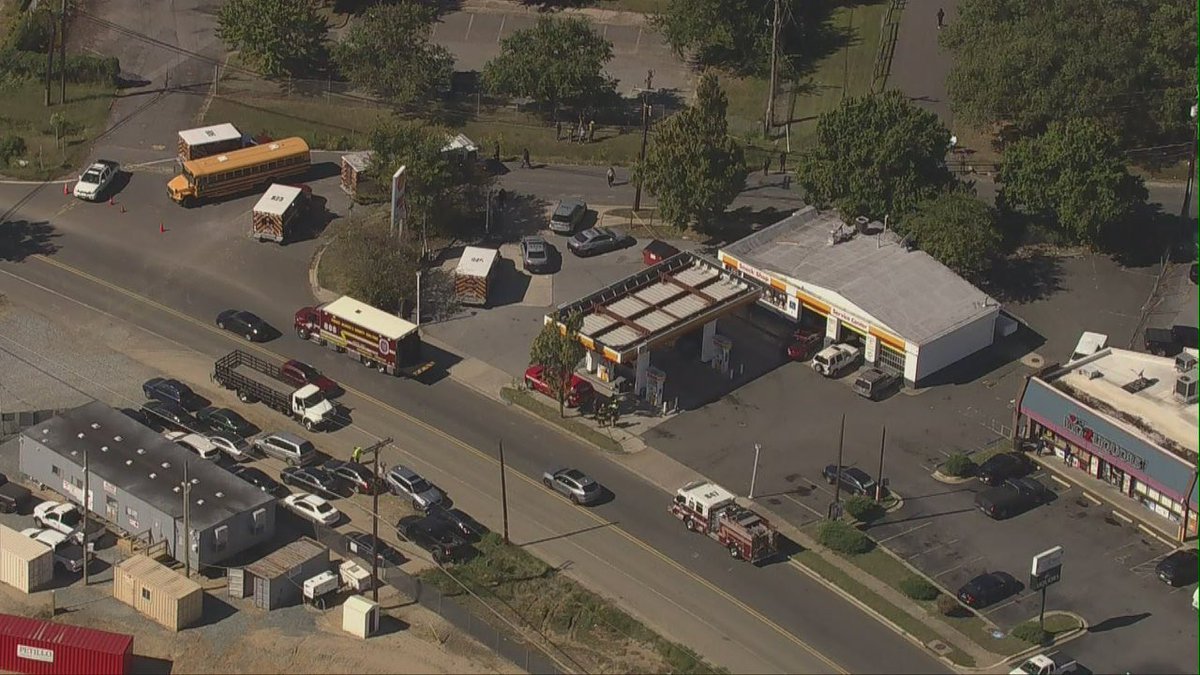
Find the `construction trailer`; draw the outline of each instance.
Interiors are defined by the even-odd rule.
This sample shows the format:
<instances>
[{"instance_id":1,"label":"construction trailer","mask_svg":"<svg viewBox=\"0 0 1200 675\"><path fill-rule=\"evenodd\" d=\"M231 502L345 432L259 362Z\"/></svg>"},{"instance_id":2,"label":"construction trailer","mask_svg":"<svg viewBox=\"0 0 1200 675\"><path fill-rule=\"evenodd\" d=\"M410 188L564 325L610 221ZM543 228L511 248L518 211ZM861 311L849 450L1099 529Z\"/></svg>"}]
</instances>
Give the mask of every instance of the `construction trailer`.
<instances>
[{"instance_id":1,"label":"construction trailer","mask_svg":"<svg viewBox=\"0 0 1200 675\"><path fill-rule=\"evenodd\" d=\"M458 302L465 305L487 306L498 267L497 262L500 257L499 250L468 246L464 250L455 271L455 294Z\"/></svg>"},{"instance_id":2,"label":"construction trailer","mask_svg":"<svg viewBox=\"0 0 1200 675\"><path fill-rule=\"evenodd\" d=\"M261 241L273 241L281 244L289 239L296 221L302 217L306 210L310 197L308 188L281 184L272 184L252 209L250 237Z\"/></svg>"},{"instance_id":3,"label":"construction trailer","mask_svg":"<svg viewBox=\"0 0 1200 675\"><path fill-rule=\"evenodd\" d=\"M37 591L47 586L52 582L54 573L54 559L52 549L45 544L28 537L13 529L0 525L0 582L10 585L27 594Z\"/></svg>"},{"instance_id":4,"label":"construction trailer","mask_svg":"<svg viewBox=\"0 0 1200 675\"><path fill-rule=\"evenodd\" d=\"M170 630L178 631L196 623L201 619L203 611L203 589L198 583L144 555L136 555L124 560L115 566L113 581L113 594L116 599L132 607Z\"/></svg>"},{"instance_id":5,"label":"construction trailer","mask_svg":"<svg viewBox=\"0 0 1200 675\"><path fill-rule=\"evenodd\" d=\"M230 596L242 598L252 596L255 607L268 610L299 604L302 599L302 589L305 581L321 573L332 570L329 549L306 536L235 572L231 569L229 575Z\"/></svg>"}]
</instances>

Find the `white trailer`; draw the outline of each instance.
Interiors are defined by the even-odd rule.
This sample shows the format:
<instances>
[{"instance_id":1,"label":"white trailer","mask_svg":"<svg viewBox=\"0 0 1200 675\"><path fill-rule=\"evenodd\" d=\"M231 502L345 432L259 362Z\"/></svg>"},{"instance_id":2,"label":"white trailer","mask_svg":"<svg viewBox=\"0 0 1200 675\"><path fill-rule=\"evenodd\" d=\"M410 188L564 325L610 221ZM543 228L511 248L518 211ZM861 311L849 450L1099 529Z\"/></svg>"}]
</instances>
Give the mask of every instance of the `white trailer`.
<instances>
[{"instance_id":1,"label":"white trailer","mask_svg":"<svg viewBox=\"0 0 1200 675\"><path fill-rule=\"evenodd\" d=\"M490 292L497 267L496 263L499 258L499 250L468 246L464 250L455 272L455 290L456 298L461 304L483 306L488 304Z\"/></svg>"},{"instance_id":2,"label":"white trailer","mask_svg":"<svg viewBox=\"0 0 1200 675\"><path fill-rule=\"evenodd\" d=\"M178 131L178 158L181 163L241 148L244 144L242 133L233 125L228 123Z\"/></svg>"}]
</instances>

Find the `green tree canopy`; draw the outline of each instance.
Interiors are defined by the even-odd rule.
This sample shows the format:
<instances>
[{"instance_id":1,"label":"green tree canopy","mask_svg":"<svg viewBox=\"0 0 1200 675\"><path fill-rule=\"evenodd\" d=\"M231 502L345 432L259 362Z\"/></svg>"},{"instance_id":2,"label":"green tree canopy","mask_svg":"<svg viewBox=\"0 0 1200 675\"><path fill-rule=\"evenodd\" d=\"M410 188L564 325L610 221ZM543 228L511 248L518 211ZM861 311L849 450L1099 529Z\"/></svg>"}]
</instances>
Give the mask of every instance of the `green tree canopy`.
<instances>
[{"instance_id":1,"label":"green tree canopy","mask_svg":"<svg viewBox=\"0 0 1200 675\"><path fill-rule=\"evenodd\" d=\"M378 124L370 133L370 147L373 153L369 174L382 185L387 187L389 200L392 174L402 166L406 167L405 195L406 199L408 228L427 227L429 231L439 231L450 224L444 220L452 211L461 184L459 172L450 155L442 151L451 135L445 128L421 123L387 120Z\"/></svg>"},{"instance_id":2,"label":"green tree canopy","mask_svg":"<svg viewBox=\"0 0 1200 675\"><path fill-rule=\"evenodd\" d=\"M1008 148L999 177L1002 184L997 201L1002 207L1017 210L1047 223L1071 240L1093 246L1098 245L1148 197L1142 180L1128 172L1114 135L1092 120L1079 119L1062 123L1052 123L1046 132L1036 137L1017 141Z\"/></svg>"},{"instance_id":3,"label":"green tree canopy","mask_svg":"<svg viewBox=\"0 0 1200 675\"><path fill-rule=\"evenodd\" d=\"M402 300L414 298L419 257L419 251L414 245L396 241L389 233L389 224L385 217L350 222L330 247L340 261L342 292L370 305L388 311L397 311Z\"/></svg>"},{"instance_id":4,"label":"green tree canopy","mask_svg":"<svg viewBox=\"0 0 1200 675\"><path fill-rule=\"evenodd\" d=\"M956 182L945 163L950 134L934 114L919 107L895 90L881 94L846 99L837 108L821 115L818 122L816 146L801 154L796 170L796 178L808 201L823 207L834 205L850 218L862 215L879 220L888 215L899 217L912 212L921 201L932 197Z\"/></svg>"},{"instance_id":5,"label":"green tree canopy","mask_svg":"<svg viewBox=\"0 0 1200 675\"><path fill-rule=\"evenodd\" d=\"M1197 9L1194 0L961 0L957 19L939 34L940 43L954 55L947 85L955 115L975 126L1011 125L1019 136L1037 135L1052 122L1086 116L1115 131L1120 145L1125 149L1188 140L1189 109L1196 99Z\"/></svg>"},{"instance_id":6,"label":"green tree canopy","mask_svg":"<svg viewBox=\"0 0 1200 675\"><path fill-rule=\"evenodd\" d=\"M270 76L294 75L310 69L321 62L326 55L325 42L328 27L324 18L318 13L313 0L225 0L218 13L218 36L231 49L237 50L264 73Z\"/></svg>"},{"instance_id":7,"label":"green tree canopy","mask_svg":"<svg viewBox=\"0 0 1200 675\"><path fill-rule=\"evenodd\" d=\"M604 65L613 58L612 44L595 31L587 20L574 17L540 16L533 27L516 31L501 40L501 53L485 65L482 78L490 91L501 95L527 97L550 104L557 110L560 105L587 103L611 91L615 82L604 73Z\"/></svg>"},{"instance_id":8,"label":"green tree canopy","mask_svg":"<svg viewBox=\"0 0 1200 675\"><path fill-rule=\"evenodd\" d=\"M769 70L774 12L774 0L667 0L661 12L651 17L651 21L679 57L691 59L704 66L723 68L739 74L767 74ZM806 65L802 60L830 50L839 40L830 31L828 25L835 3L781 0L779 44L780 65L802 73Z\"/></svg>"},{"instance_id":9,"label":"green tree canopy","mask_svg":"<svg viewBox=\"0 0 1200 675\"><path fill-rule=\"evenodd\" d=\"M728 135L726 115L727 99L713 71L706 71L697 85L696 99L690 106L659 124L648 146L645 160L635 166L635 180L640 180L648 191L657 197L659 211L663 219L682 227L695 226L702 231L709 231L715 220L744 188L747 174L742 147Z\"/></svg>"},{"instance_id":10,"label":"green tree canopy","mask_svg":"<svg viewBox=\"0 0 1200 675\"><path fill-rule=\"evenodd\" d=\"M999 254L1002 237L998 228L995 210L965 190L959 189L944 192L919 204L917 210L898 224L896 229L914 240L921 249L966 279L978 282L984 278Z\"/></svg>"},{"instance_id":11,"label":"green tree canopy","mask_svg":"<svg viewBox=\"0 0 1200 675\"><path fill-rule=\"evenodd\" d=\"M430 39L437 12L431 7L420 5L412 0L400 0L393 3L372 6L354 23L344 39L335 46L333 54L339 70L353 84L391 102L402 105L431 96L439 87L447 85L452 74L454 59L444 47L431 43Z\"/></svg>"},{"instance_id":12,"label":"green tree canopy","mask_svg":"<svg viewBox=\"0 0 1200 675\"><path fill-rule=\"evenodd\" d=\"M576 312L568 316L565 322L566 330L562 330L557 322L545 323L530 347L530 362L543 367L543 378L547 385L556 395L560 410L560 416L565 415L565 406L571 376L585 353L584 348L577 337L582 324L582 314Z\"/></svg>"}]
</instances>

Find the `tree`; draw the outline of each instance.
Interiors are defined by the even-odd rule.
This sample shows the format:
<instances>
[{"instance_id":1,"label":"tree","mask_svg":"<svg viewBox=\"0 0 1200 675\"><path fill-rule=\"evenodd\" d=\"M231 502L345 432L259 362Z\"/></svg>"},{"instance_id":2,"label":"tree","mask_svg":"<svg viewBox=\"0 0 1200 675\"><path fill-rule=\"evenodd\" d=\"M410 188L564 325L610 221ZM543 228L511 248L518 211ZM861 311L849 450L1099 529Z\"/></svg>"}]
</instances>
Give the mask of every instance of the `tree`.
<instances>
[{"instance_id":1,"label":"tree","mask_svg":"<svg viewBox=\"0 0 1200 675\"><path fill-rule=\"evenodd\" d=\"M969 124L1011 126L1016 136L1031 136L1043 132L1051 122L1086 117L1114 130L1122 147L1147 146L1187 140L1188 111L1196 96L1196 3L1191 0L961 0L957 19L940 32L940 43L954 55L947 85L955 115Z\"/></svg>"},{"instance_id":2,"label":"tree","mask_svg":"<svg viewBox=\"0 0 1200 675\"><path fill-rule=\"evenodd\" d=\"M695 226L701 231L710 231L716 217L722 213L745 186L747 171L741 146L729 136L726 117L727 99L713 71L706 71L697 84L696 99L690 106L659 124L648 146L645 159L634 167L634 176L651 193L657 197L659 212L664 219L681 227Z\"/></svg>"},{"instance_id":3,"label":"tree","mask_svg":"<svg viewBox=\"0 0 1200 675\"><path fill-rule=\"evenodd\" d=\"M532 98L550 104L556 112L561 104L586 104L613 90L614 81L603 72L604 65L613 57L613 45L593 29L587 20L571 17L540 16L533 27L516 31L501 40L501 54L484 65L483 78L489 90L500 95Z\"/></svg>"},{"instance_id":4,"label":"tree","mask_svg":"<svg viewBox=\"0 0 1200 675\"><path fill-rule=\"evenodd\" d=\"M1050 125L1046 132L1036 137L1017 141L1008 148L999 177L1002 184L997 201L1002 207L1014 209L1047 222L1071 240L1092 246L1098 245L1148 197L1142 180L1128 172L1114 135L1092 120L1081 119Z\"/></svg>"},{"instance_id":5,"label":"tree","mask_svg":"<svg viewBox=\"0 0 1200 675\"><path fill-rule=\"evenodd\" d=\"M807 200L822 207L834 205L848 217L864 216L880 219L888 215L899 217L912 212L921 201L933 197L956 181L944 163L949 144L949 133L935 115L917 106L896 90L880 94L846 99L836 108L821 115L817 128L817 142L813 148L801 154L796 169L796 179Z\"/></svg>"},{"instance_id":6,"label":"tree","mask_svg":"<svg viewBox=\"0 0 1200 675\"><path fill-rule=\"evenodd\" d=\"M400 307L402 300L414 298L419 256L419 252L414 246L397 243L391 235L386 217L367 220L351 221L330 247L341 261L343 292L363 302L386 311L394 311Z\"/></svg>"},{"instance_id":7,"label":"tree","mask_svg":"<svg viewBox=\"0 0 1200 675\"><path fill-rule=\"evenodd\" d=\"M294 75L310 69L321 62L325 55L325 40L328 27L326 21L318 12L314 0L225 0L218 13L218 36L231 49L237 50L268 76Z\"/></svg>"},{"instance_id":8,"label":"tree","mask_svg":"<svg viewBox=\"0 0 1200 675\"><path fill-rule=\"evenodd\" d=\"M774 0L667 0L661 12L652 16L651 21L679 57L691 59L704 66L719 67L740 74L766 74L769 70ZM781 65L790 66L798 72L805 68L799 60L829 50L836 40L827 27L831 8L829 3L804 2L800 0L782 0L778 45Z\"/></svg>"},{"instance_id":9,"label":"tree","mask_svg":"<svg viewBox=\"0 0 1200 675\"><path fill-rule=\"evenodd\" d=\"M1002 240L994 210L965 190L946 191L920 204L915 213L898 223L897 230L914 239L921 249L963 277L973 281L981 281L993 264Z\"/></svg>"},{"instance_id":10,"label":"tree","mask_svg":"<svg viewBox=\"0 0 1200 675\"><path fill-rule=\"evenodd\" d=\"M531 345L530 362L542 366L544 381L556 397L559 404L560 416L565 416L565 404L569 390L571 377L580 360L584 357L584 349L578 338L583 319L582 314L575 312L566 318L564 331L557 322L545 323Z\"/></svg>"},{"instance_id":11,"label":"tree","mask_svg":"<svg viewBox=\"0 0 1200 675\"><path fill-rule=\"evenodd\" d=\"M434 8L416 4L413 0L400 0L394 3L372 6L352 27L344 39L335 46L333 55L340 71L353 84L391 102L403 105L429 96L448 83L452 74L454 59L447 49L430 42L433 24L438 16Z\"/></svg>"},{"instance_id":12,"label":"tree","mask_svg":"<svg viewBox=\"0 0 1200 675\"><path fill-rule=\"evenodd\" d=\"M371 131L369 141L373 153L369 173L381 185L390 186L393 173L402 166L406 167L405 195L407 210L407 227L425 227L429 230L438 231L448 224L444 219L450 214L459 184L458 172L450 156L442 151L450 135L445 128L420 123L387 120L380 123Z\"/></svg>"}]
</instances>

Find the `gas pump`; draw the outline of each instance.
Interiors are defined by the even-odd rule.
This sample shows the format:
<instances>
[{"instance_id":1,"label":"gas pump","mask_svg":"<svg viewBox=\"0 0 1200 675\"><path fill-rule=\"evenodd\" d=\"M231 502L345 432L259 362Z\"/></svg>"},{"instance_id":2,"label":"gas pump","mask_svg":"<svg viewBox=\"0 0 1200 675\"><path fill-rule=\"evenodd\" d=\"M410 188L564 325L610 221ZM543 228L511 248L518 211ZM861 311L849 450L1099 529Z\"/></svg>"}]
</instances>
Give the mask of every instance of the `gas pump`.
<instances>
[{"instance_id":1,"label":"gas pump","mask_svg":"<svg viewBox=\"0 0 1200 675\"><path fill-rule=\"evenodd\" d=\"M657 410L662 406L664 398L664 388L666 373L660 369L652 366L647 369L647 384L645 396L646 400L652 408Z\"/></svg>"},{"instance_id":2,"label":"gas pump","mask_svg":"<svg viewBox=\"0 0 1200 675\"><path fill-rule=\"evenodd\" d=\"M715 333L712 337L712 342L714 349L714 357L711 363L712 367L723 375L728 375L730 368L730 358L732 346L732 339L726 336Z\"/></svg>"}]
</instances>

